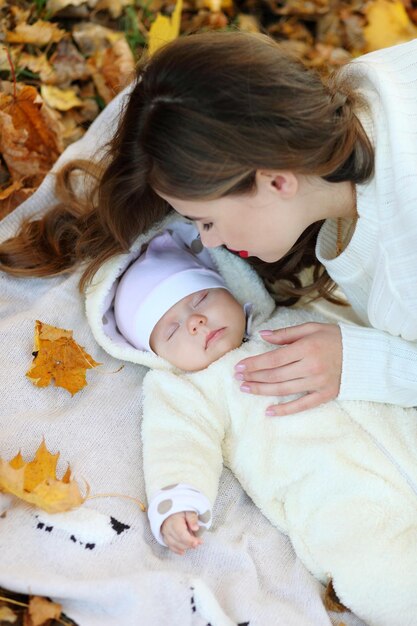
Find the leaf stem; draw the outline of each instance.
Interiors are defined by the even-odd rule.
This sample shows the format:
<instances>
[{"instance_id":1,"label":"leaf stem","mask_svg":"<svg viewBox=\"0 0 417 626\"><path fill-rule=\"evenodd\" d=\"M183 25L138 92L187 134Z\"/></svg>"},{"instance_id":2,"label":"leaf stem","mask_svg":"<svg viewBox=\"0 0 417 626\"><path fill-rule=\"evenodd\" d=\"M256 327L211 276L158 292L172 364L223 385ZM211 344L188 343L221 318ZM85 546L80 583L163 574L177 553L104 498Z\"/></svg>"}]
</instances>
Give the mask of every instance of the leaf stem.
<instances>
[{"instance_id":1,"label":"leaf stem","mask_svg":"<svg viewBox=\"0 0 417 626\"><path fill-rule=\"evenodd\" d=\"M11 71L13 83L13 90L14 100L16 100L17 96L16 76L13 62L12 61L9 49L5 46L2 47L5 51L7 56Z\"/></svg>"},{"instance_id":2,"label":"leaf stem","mask_svg":"<svg viewBox=\"0 0 417 626\"><path fill-rule=\"evenodd\" d=\"M0 601L2 601L8 603L28 608L27 607L30 605L27 603L25 603L17 601L7 597L3 596L0 595Z\"/></svg>"},{"instance_id":3,"label":"leaf stem","mask_svg":"<svg viewBox=\"0 0 417 626\"><path fill-rule=\"evenodd\" d=\"M112 493L108 493L106 494L100 494L92 495L87 497L86 500L89 500L97 498L108 497L116 497L133 500L136 504L138 504L143 512L146 512L146 507L142 501L141 501L137 498L130 496L122 494Z\"/></svg>"}]
</instances>

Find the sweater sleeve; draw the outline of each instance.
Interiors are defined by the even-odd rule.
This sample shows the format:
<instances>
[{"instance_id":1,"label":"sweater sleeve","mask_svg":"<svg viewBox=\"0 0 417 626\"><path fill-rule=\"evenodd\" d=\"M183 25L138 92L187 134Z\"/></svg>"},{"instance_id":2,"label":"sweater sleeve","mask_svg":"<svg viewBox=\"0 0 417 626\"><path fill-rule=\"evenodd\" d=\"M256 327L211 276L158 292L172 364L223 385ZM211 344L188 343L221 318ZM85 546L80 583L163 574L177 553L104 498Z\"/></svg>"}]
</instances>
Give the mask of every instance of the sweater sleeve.
<instances>
[{"instance_id":1,"label":"sweater sleeve","mask_svg":"<svg viewBox=\"0 0 417 626\"><path fill-rule=\"evenodd\" d=\"M394 404L406 407L417 406L417 344L389 334L379 330L340 323L343 347L343 357L341 386L339 396L339 400L364 400Z\"/></svg>"},{"instance_id":2,"label":"sweater sleeve","mask_svg":"<svg viewBox=\"0 0 417 626\"><path fill-rule=\"evenodd\" d=\"M207 497L212 507L217 494L219 480L223 465L222 446L225 427L225 415L219 409L218 402L214 405L210 395L202 392L189 378L170 372L152 371L145 376L144 387L142 434L145 483L147 498L150 503L156 493L170 485L179 484L191 485Z\"/></svg>"}]
</instances>

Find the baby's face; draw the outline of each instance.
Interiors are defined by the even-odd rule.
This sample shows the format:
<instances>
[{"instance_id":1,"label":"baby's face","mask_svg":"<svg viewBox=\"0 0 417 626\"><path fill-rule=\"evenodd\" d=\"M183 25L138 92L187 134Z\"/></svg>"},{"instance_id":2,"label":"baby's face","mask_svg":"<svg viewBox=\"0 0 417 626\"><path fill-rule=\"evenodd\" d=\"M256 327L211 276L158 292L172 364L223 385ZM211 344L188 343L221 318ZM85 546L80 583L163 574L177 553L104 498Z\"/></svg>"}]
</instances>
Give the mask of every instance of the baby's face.
<instances>
[{"instance_id":1,"label":"baby's face","mask_svg":"<svg viewBox=\"0 0 417 626\"><path fill-rule=\"evenodd\" d=\"M244 336L246 324L246 318L243 308L227 290L220 288L215 288L196 292L182 299L167 311L154 327L150 339L150 346L154 352L175 366L186 371L195 371L203 369L228 352L241 344Z\"/></svg>"}]
</instances>

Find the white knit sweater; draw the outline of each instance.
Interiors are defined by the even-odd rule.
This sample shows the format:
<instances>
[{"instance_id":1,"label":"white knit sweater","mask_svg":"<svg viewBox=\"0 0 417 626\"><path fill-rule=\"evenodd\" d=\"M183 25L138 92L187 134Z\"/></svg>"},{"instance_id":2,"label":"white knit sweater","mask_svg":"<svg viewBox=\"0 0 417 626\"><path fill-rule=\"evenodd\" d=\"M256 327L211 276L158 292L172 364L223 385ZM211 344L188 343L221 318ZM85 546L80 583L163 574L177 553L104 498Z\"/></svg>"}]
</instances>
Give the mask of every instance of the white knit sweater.
<instances>
[{"instance_id":1,"label":"white knit sweater","mask_svg":"<svg viewBox=\"0 0 417 626\"><path fill-rule=\"evenodd\" d=\"M417 406L417 55L417 39L412 42L366 55L347 65L345 70L355 88L362 93L369 105L369 112L360 114L361 120L374 145L376 153L375 175L369 183L357 186L358 210L359 218L352 240L344 252L335 259L336 224L328 219L320 231L317 244L317 256L337 284L341 287L355 311L367 328L341 324L343 343L343 362L340 399L357 399L393 403L405 406Z\"/></svg>"}]
</instances>

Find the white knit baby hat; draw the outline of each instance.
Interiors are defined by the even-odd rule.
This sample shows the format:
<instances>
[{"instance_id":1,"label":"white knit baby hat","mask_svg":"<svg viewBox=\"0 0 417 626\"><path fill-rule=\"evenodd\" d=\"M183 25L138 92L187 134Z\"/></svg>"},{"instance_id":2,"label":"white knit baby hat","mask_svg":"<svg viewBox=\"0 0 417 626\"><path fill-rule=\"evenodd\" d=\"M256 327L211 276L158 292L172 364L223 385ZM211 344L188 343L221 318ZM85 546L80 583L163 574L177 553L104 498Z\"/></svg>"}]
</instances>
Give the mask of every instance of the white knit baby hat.
<instances>
[{"instance_id":1,"label":"white knit baby hat","mask_svg":"<svg viewBox=\"0 0 417 626\"><path fill-rule=\"evenodd\" d=\"M220 288L229 289L218 273L204 266L194 253L183 244L179 243L169 231L165 231L152 239L146 249L121 277L116 292L114 303L115 318L119 331L133 346L141 350L152 351L149 342L152 331L159 319L174 305L185 297L195 292L205 289Z\"/></svg>"}]
</instances>

